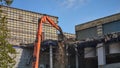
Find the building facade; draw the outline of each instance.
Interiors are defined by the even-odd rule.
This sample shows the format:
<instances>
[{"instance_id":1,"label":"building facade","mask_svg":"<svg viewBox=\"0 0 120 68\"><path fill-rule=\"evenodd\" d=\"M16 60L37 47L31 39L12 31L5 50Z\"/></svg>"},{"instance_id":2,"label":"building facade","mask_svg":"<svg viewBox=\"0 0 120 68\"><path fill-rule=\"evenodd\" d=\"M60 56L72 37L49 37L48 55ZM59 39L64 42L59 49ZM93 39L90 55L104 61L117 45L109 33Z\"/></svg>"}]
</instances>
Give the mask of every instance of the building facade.
<instances>
[{"instance_id":1,"label":"building facade","mask_svg":"<svg viewBox=\"0 0 120 68\"><path fill-rule=\"evenodd\" d=\"M76 38L75 34L64 32L63 31L64 36L69 40L75 40ZM58 40L62 39L61 38L61 35L59 33L58 35Z\"/></svg>"},{"instance_id":2,"label":"building facade","mask_svg":"<svg viewBox=\"0 0 120 68\"><path fill-rule=\"evenodd\" d=\"M72 38L75 39L76 38L75 34L69 33L64 32L64 34L68 39Z\"/></svg>"},{"instance_id":3,"label":"building facade","mask_svg":"<svg viewBox=\"0 0 120 68\"><path fill-rule=\"evenodd\" d=\"M5 6L1 6L2 12L3 10L2 16L6 16L7 18L8 24L8 28L10 32L11 38L9 39L10 43L14 44L15 45L19 45L21 43L30 44L28 43L33 43L35 41L37 29L38 27L38 19L42 17L44 14L34 12L20 9L9 7ZM57 40L57 32L55 28L54 27L50 27L52 26L48 23L44 24L43 25L43 30L44 40L49 39ZM58 20L58 17L48 15L56 24Z\"/></svg>"},{"instance_id":4,"label":"building facade","mask_svg":"<svg viewBox=\"0 0 120 68\"><path fill-rule=\"evenodd\" d=\"M116 28L119 27L120 22L119 24L120 20L119 22L120 18L120 13L117 13L119 14L115 14L110 16L105 17L92 21L82 24L76 25L75 28L77 40L85 40L87 38L96 38L100 36L108 34L114 32L119 32L120 30L120 28Z\"/></svg>"},{"instance_id":5,"label":"building facade","mask_svg":"<svg viewBox=\"0 0 120 68\"><path fill-rule=\"evenodd\" d=\"M13 48L15 48L17 52L17 56L15 60L16 60L16 64L14 68L32 68L32 63L31 59L33 54L33 48L29 48L21 47L22 45L20 44L28 44L28 47L30 43L33 47L33 43L35 42L37 30L38 28L38 19L42 17L43 15L47 15L46 14L38 13L30 11L20 9L6 6L2 6L1 4L0 9L1 11L2 9L2 17L5 16L6 16L8 24L7 22L7 24L9 31L10 36L11 36L8 40L11 44L16 45L18 45ZM52 27L47 21L44 25L43 23L43 40L47 40L50 39L54 40L58 40L57 31L54 27ZM49 52L45 52L47 53L42 54L40 60L40 65L39 67L45 68L49 67ZM46 16L48 16L56 23L58 23L58 17L49 15Z\"/></svg>"},{"instance_id":6,"label":"building facade","mask_svg":"<svg viewBox=\"0 0 120 68\"><path fill-rule=\"evenodd\" d=\"M107 44L105 41L105 39L104 42L99 41L102 43L95 44L93 43L97 43L95 41L92 43L89 42L91 40L93 40L103 38L103 40L109 33L110 35L119 34L120 30L120 13L118 13L116 14L105 17L92 21L82 24L77 25L75 26L76 36L77 40L82 41L88 41L87 47L85 45L81 52L83 53L81 54L83 55L79 56L79 68L118 68L120 67L119 63L120 65L120 59L119 61L120 53L120 41L114 42L113 41L113 40L108 42ZM83 46L77 46L81 48ZM116 37L119 35L114 36ZM96 46L93 46L94 44ZM91 44L92 46L90 46ZM78 50L79 52L79 49ZM83 62L80 62L81 61Z\"/></svg>"}]
</instances>

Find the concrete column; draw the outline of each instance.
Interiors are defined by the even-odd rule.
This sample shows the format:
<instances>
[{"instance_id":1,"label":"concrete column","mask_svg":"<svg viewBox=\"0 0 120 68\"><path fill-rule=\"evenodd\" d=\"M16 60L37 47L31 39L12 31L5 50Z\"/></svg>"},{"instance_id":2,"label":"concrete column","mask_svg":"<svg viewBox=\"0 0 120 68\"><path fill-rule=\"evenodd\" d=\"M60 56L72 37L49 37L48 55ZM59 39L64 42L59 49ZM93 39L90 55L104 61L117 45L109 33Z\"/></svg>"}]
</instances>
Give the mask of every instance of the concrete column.
<instances>
[{"instance_id":1,"label":"concrete column","mask_svg":"<svg viewBox=\"0 0 120 68\"><path fill-rule=\"evenodd\" d=\"M104 43L101 43L97 45L97 50L98 62L98 68L105 68L103 67L106 63L106 57L105 52L105 48L103 44Z\"/></svg>"},{"instance_id":2,"label":"concrete column","mask_svg":"<svg viewBox=\"0 0 120 68\"><path fill-rule=\"evenodd\" d=\"M78 55L76 53L76 68L78 68Z\"/></svg>"},{"instance_id":3,"label":"concrete column","mask_svg":"<svg viewBox=\"0 0 120 68\"><path fill-rule=\"evenodd\" d=\"M52 45L50 45L50 50L49 48L50 52L49 50L50 54L50 68L53 68L53 54L52 49Z\"/></svg>"},{"instance_id":4,"label":"concrete column","mask_svg":"<svg viewBox=\"0 0 120 68\"><path fill-rule=\"evenodd\" d=\"M75 45L76 57L75 55L76 59L76 68L78 68L78 54L77 45Z\"/></svg>"},{"instance_id":5,"label":"concrete column","mask_svg":"<svg viewBox=\"0 0 120 68\"><path fill-rule=\"evenodd\" d=\"M101 22L99 22L97 26L97 32L98 36L102 36L103 34L103 25L102 27Z\"/></svg>"}]
</instances>

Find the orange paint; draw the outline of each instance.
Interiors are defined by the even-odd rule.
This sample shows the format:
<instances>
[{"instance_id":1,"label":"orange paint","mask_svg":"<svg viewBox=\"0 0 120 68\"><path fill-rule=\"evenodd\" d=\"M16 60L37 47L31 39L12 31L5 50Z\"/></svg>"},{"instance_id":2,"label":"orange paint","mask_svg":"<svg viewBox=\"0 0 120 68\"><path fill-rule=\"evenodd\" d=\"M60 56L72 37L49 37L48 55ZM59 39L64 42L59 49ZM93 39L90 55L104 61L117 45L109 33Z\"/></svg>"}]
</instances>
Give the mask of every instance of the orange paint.
<instances>
[{"instance_id":1,"label":"orange paint","mask_svg":"<svg viewBox=\"0 0 120 68\"><path fill-rule=\"evenodd\" d=\"M38 68L39 66L40 50L41 48L42 34L42 23L46 23L47 21L55 28L59 31L61 31L59 32L63 35L61 28L55 23L54 22L51 18L47 16L42 16L44 17L41 17L40 21L38 23L38 30L35 44L34 45L34 50L33 54L34 60L32 63L32 67L34 68Z\"/></svg>"}]
</instances>

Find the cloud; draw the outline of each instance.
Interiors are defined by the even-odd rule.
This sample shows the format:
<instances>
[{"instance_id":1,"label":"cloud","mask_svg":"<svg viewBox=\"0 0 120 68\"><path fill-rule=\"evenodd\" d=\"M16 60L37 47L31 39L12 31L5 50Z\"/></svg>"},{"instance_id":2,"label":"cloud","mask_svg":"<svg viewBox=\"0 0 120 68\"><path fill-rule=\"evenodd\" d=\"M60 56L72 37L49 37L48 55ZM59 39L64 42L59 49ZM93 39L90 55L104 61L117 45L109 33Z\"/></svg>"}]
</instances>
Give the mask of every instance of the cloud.
<instances>
[{"instance_id":1,"label":"cloud","mask_svg":"<svg viewBox=\"0 0 120 68\"><path fill-rule=\"evenodd\" d=\"M71 8L77 8L84 4L85 4L86 0L64 0L61 4L62 7Z\"/></svg>"},{"instance_id":2,"label":"cloud","mask_svg":"<svg viewBox=\"0 0 120 68\"><path fill-rule=\"evenodd\" d=\"M74 0L65 0L62 4L62 6L66 6L68 8L72 7L72 5L73 7L76 1Z\"/></svg>"}]
</instances>

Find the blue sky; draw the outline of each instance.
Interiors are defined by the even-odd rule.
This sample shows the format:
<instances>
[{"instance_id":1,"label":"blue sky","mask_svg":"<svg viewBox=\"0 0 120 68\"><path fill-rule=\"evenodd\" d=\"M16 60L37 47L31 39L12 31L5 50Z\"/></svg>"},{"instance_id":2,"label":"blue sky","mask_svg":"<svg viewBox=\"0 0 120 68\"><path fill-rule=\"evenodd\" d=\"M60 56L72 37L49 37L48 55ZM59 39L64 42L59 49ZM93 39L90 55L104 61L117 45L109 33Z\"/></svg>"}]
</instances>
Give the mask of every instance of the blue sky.
<instances>
[{"instance_id":1,"label":"blue sky","mask_svg":"<svg viewBox=\"0 0 120 68\"><path fill-rule=\"evenodd\" d=\"M64 32L73 33L75 33L75 25L76 25L90 21L100 18L111 15L116 13L120 13L120 0L14 0L13 4L10 6L17 8L23 9L36 12L46 14L55 16L59 17L58 22L59 20L59 25L60 25Z\"/></svg>"}]
</instances>

